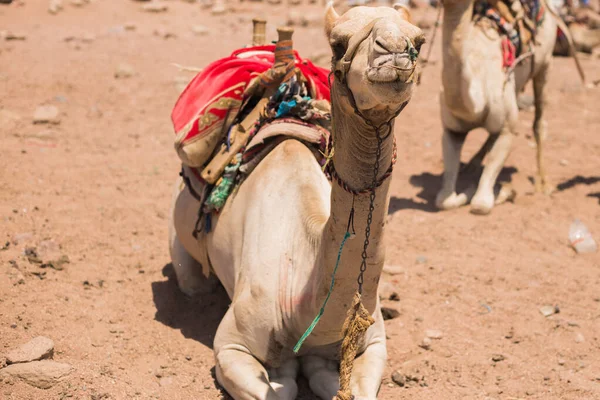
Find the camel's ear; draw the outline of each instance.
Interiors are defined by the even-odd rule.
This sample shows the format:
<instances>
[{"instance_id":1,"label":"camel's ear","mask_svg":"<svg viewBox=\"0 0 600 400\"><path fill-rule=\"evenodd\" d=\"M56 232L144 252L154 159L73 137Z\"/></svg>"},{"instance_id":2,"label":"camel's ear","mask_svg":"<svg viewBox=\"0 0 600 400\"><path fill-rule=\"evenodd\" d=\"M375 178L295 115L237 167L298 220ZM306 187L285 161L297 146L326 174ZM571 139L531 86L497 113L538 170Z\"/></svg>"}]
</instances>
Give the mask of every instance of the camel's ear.
<instances>
[{"instance_id":1,"label":"camel's ear","mask_svg":"<svg viewBox=\"0 0 600 400\"><path fill-rule=\"evenodd\" d=\"M340 17L336 11L334 10L333 1L330 1L327 5L325 17L325 29L327 37L330 37L332 31L335 24Z\"/></svg>"},{"instance_id":2,"label":"camel's ear","mask_svg":"<svg viewBox=\"0 0 600 400\"><path fill-rule=\"evenodd\" d=\"M393 8L405 18L408 22L412 22L409 8L405 4L399 3L394 3Z\"/></svg>"}]
</instances>

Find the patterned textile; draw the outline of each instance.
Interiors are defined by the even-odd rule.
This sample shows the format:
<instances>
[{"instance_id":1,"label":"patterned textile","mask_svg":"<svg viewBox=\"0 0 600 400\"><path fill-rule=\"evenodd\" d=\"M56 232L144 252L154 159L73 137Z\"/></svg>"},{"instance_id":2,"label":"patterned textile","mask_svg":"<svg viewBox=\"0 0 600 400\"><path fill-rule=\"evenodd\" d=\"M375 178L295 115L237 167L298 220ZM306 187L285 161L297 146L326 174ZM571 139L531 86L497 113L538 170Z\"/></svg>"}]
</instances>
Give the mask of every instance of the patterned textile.
<instances>
[{"instance_id":1,"label":"patterned textile","mask_svg":"<svg viewBox=\"0 0 600 400\"><path fill-rule=\"evenodd\" d=\"M525 47L535 35L536 28L543 22L544 14L544 9L540 0L498 0L494 2L491 0L478 0L475 4L474 13L474 18L486 18L492 21L496 25L499 32L504 37L501 44L503 53L503 67L508 68L512 66L516 58L525 52ZM520 3L520 7L523 11L522 16L515 12L511 2ZM504 16L501 10L504 10Z\"/></svg>"}]
</instances>

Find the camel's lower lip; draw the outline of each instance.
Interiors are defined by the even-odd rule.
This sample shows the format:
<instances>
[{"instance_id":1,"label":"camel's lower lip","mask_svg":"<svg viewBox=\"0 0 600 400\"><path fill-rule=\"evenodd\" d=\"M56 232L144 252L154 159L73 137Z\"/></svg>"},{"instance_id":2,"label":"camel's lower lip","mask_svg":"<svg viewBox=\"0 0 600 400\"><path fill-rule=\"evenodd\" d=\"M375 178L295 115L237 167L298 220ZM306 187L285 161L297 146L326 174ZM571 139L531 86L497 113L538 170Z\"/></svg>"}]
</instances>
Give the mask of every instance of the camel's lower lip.
<instances>
[{"instance_id":1,"label":"camel's lower lip","mask_svg":"<svg viewBox=\"0 0 600 400\"><path fill-rule=\"evenodd\" d=\"M404 84L411 83L411 78L413 75L414 70L404 71L398 71L394 69L383 69L379 67L369 68L366 74L368 80L372 83L394 83L396 82Z\"/></svg>"}]
</instances>

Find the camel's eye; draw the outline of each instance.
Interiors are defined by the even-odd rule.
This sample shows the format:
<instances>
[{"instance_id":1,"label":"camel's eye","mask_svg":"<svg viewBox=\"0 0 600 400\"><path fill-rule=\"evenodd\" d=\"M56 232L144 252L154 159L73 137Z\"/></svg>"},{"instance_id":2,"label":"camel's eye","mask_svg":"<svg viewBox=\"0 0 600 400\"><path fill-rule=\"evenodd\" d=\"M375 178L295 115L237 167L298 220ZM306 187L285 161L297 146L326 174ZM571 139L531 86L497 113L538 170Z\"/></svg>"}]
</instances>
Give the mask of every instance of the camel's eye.
<instances>
[{"instance_id":1,"label":"camel's eye","mask_svg":"<svg viewBox=\"0 0 600 400\"><path fill-rule=\"evenodd\" d=\"M332 43L331 46L335 60L339 60L343 57L346 52L346 44L340 41L339 41Z\"/></svg>"}]
</instances>

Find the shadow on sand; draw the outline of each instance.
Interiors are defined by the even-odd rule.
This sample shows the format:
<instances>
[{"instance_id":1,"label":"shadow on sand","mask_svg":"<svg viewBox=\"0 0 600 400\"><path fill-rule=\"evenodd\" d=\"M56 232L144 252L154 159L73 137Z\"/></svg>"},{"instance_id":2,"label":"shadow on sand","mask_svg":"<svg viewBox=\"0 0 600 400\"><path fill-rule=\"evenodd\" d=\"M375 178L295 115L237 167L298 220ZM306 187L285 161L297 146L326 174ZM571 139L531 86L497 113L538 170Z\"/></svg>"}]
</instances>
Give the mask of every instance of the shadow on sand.
<instances>
[{"instance_id":1,"label":"shadow on sand","mask_svg":"<svg viewBox=\"0 0 600 400\"><path fill-rule=\"evenodd\" d=\"M221 320L228 308L230 301L224 289L220 284L213 293L205 294L192 298L188 297L179 290L173 267L171 263L164 266L162 273L169 280L152 282L153 299L156 308L155 319L160 322L172 328L180 330L184 337L193 339L212 349L215 332Z\"/></svg>"},{"instance_id":2,"label":"shadow on sand","mask_svg":"<svg viewBox=\"0 0 600 400\"><path fill-rule=\"evenodd\" d=\"M414 187L421 188L421 191L415 196L422 201L417 201L412 198L402 198L394 196L390 197L390 203L388 213L390 215L402 210L409 209L422 211L431 213L439 211L435 205L435 200L437 193L441 186L442 182L442 175L435 175L428 172L424 172L418 175L412 175L409 180L410 184ZM481 170L471 173L464 173L460 174L457 184L457 193L465 192L468 188L478 183ZM496 183L495 191L497 195L502 183L507 183L512 181L512 175L519 171L513 167L505 167L501 171ZM460 164L462 168L466 165Z\"/></svg>"},{"instance_id":3,"label":"shadow on sand","mask_svg":"<svg viewBox=\"0 0 600 400\"><path fill-rule=\"evenodd\" d=\"M592 185L600 182L600 177L598 176L585 177L578 175L574 177L557 185L557 190L562 191L573 188L578 185Z\"/></svg>"}]
</instances>

